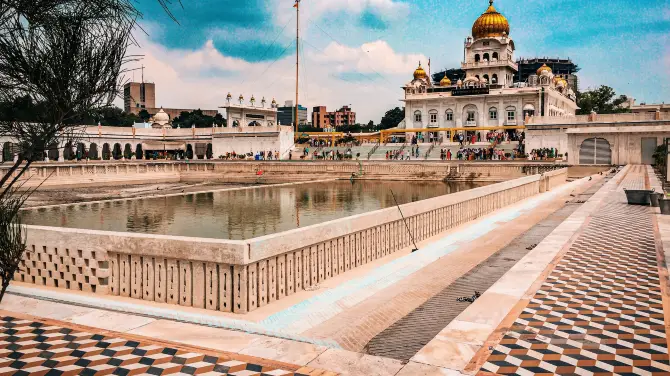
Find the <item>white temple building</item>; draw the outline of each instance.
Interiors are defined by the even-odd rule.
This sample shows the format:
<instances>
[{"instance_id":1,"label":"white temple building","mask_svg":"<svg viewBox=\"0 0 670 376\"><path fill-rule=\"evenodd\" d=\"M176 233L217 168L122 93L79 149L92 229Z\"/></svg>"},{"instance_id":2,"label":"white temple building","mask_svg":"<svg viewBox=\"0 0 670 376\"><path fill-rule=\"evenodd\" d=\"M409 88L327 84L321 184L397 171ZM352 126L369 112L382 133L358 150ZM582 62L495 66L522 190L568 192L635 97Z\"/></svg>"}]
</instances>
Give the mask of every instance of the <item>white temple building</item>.
<instances>
[{"instance_id":1,"label":"white temple building","mask_svg":"<svg viewBox=\"0 0 670 376\"><path fill-rule=\"evenodd\" d=\"M398 127L402 129L416 129L472 127L475 132L477 127L490 127L523 125L525 118L535 116L574 116L578 108L574 91L563 77L555 76L550 67L545 65L538 69L536 74L529 77L528 82L515 83L514 78L518 71L518 67L514 60L515 44L510 35L510 27L506 18L497 11L490 0L490 6L475 22L472 28L472 36L466 39L464 55L465 61L460 64L466 76L454 83L446 76L437 84L433 83L429 75L421 65L415 70L413 79L404 86L405 119ZM432 137L444 137L445 141L452 136L443 131L432 135Z\"/></svg>"}]
</instances>

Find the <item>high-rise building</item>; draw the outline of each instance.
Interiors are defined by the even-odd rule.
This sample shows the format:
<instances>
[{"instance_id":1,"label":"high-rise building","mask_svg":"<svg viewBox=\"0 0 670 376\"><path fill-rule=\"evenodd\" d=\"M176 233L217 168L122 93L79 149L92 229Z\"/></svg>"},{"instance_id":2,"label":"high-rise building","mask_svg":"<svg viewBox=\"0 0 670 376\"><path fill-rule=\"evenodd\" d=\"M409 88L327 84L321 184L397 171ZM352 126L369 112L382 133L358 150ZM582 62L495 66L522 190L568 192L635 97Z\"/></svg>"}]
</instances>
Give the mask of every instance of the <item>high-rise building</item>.
<instances>
[{"instance_id":1,"label":"high-rise building","mask_svg":"<svg viewBox=\"0 0 670 376\"><path fill-rule=\"evenodd\" d=\"M285 101L285 105L282 107L278 107L278 120L281 125L290 125L294 124L295 111L295 107L293 101ZM303 106L298 104L298 118L299 124L306 124L308 119L307 112L307 108Z\"/></svg>"},{"instance_id":2,"label":"high-rise building","mask_svg":"<svg viewBox=\"0 0 670 376\"><path fill-rule=\"evenodd\" d=\"M349 106L344 106L338 110L333 112L328 112L325 106L318 106L313 108L312 117L312 126L318 128L325 128L338 127L356 124L356 113L352 111Z\"/></svg>"},{"instance_id":3,"label":"high-rise building","mask_svg":"<svg viewBox=\"0 0 670 376\"><path fill-rule=\"evenodd\" d=\"M156 108L155 83L143 83L131 82L124 85L124 111L128 113L133 113L138 114L143 109Z\"/></svg>"},{"instance_id":4,"label":"high-rise building","mask_svg":"<svg viewBox=\"0 0 670 376\"><path fill-rule=\"evenodd\" d=\"M138 115L142 110L146 110L152 117L162 110L169 116L169 122L171 123L173 119L179 116L183 112L191 112L196 109L166 108L156 107L156 89L154 83L145 83L132 82L124 84L124 112L131 113ZM218 112L218 110L202 110L203 114L214 117Z\"/></svg>"},{"instance_id":5,"label":"high-rise building","mask_svg":"<svg viewBox=\"0 0 670 376\"><path fill-rule=\"evenodd\" d=\"M515 78L515 81L524 83L528 82L529 77L533 75L544 65L550 67L554 75L566 79L569 88L576 92L578 91L578 76L575 74L581 70L571 59L549 58L535 58L529 59L525 58L517 59L518 69L519 69Z\"/></svg>"}]
</instances>

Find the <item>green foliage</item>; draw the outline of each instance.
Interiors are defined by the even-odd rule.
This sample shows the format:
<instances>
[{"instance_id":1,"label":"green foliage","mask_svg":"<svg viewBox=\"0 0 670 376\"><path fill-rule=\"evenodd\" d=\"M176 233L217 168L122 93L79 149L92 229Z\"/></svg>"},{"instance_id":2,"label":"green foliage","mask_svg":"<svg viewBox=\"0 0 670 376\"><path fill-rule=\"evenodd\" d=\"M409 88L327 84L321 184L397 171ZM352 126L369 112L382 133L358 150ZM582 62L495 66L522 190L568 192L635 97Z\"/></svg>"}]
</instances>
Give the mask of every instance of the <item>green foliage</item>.
<instances>
[{"instance_id":1,"label":"green foliage","mask_svg":"<svg viewBox=\"0 0 670 376\"><path fill-rule=\"evenodd\" d=\"M654 165L658 167L665 167L667 163L668 148L665 144L663 145L658 146L653 156L654 161Z\"/></svg>"},{"instance_id":2,"label":"green foliage","mask_svg":"<svg viewBox=\"0 0 670 376\"><path fill-rule=\"evenodd\" d=\"M130 127L135 123L141 121L140 117L131 113L125 113L122 109L113 106L91 109L88 113L67 119L67 124L80 125L97 125L99 123L104 126L123 127ZM47 116L46 104L42 103L34 103L29 96L24 96L8 102L0 102L0 120L8 120L28 122L39 122Z\"/></svg>"},{"instance_id":3,"label":"green foliage","mask_svg":"<svg viewBox=\"0 0 670 376\"><path fill-rule=\"evenodd\" d=\"M146 122L152 117L146 109L142 109L139 113L139 118Z\"/></svg>"},{"instance_id":4,"label":"green foliage","mask_svg":"<svg viewBox=\"0 0 670 376\"><path fill-rule=\"evenodd\" d=\"M379 127L380 130L388 129L396 127L399 123L403 121L405 117L405 109L403 108L397 107L390 110L385 113L381 120Z\"/></svg>"},{"instance_id":5,"label":"green foliage","mask_svg":"<svg viewBox=\"0 0 670 376\"><path fill-rule=\"evenodd\" d=\"M300 124L298 127L298 132L303 133L319 133L323 132L323 129L321 128L311 126L304 124Z\"/></svg>"},{"instance_id":6,"label":"green foliage","mask_svg":"<svg viewBox=\"0 0 670 376\"><path fill-rule=\"evenodd\" d=\"M191 112L181 112L180 116L173 119L173 127L188 128L192 127L194 124L196 128L210 128L215 125L219 126L226 125L226 119L219 113L214 117L203 114L202 110L198 109Z\"/></svg>"},{"instance_id":7,"label":"green foliage","mask_svg":"<svg viewBox=\"0 0 670 376\"><path fill-rule=\"evenodd\" d=\"M577 113L579 115L588 115L593 111L599 114L609 114L630 112L630 109L622 107L622 104L629 100L626 95L621 95L617 97L614 89L608 86L600 86L599 88L590 91L577 93L577 104L580 108Z\"/></svg>"}]
</instances>

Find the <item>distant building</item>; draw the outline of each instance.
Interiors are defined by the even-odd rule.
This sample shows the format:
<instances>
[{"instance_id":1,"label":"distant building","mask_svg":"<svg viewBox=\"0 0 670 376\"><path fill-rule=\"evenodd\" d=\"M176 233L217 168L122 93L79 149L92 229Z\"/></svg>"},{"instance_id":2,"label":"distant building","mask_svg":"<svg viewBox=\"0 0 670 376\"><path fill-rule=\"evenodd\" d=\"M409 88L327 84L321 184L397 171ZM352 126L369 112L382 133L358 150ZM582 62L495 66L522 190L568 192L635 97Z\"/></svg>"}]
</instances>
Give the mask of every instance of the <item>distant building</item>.
<instances>
[{"instance_id":1,"label":"distant building","mask_svg":"<svg viewBox=\"0 0 670 376\"><path fill-rule=\"evenodd\" d=\"M132 82L124 85L124 112L138 115L142 110L146 110L152 117L162 111L169 116L169 123L183 112L191 112L196 109L181 109L156 107L156 92L154 83L142 83ZM202 110L203 114L214 117L218 114L218 110Z\"/></svg>"},{"instance_id":2,"label":"distant building","mask_svg":"<svg viewBox=\"0 0 670 376\"><path fill-rule=\"evenodd\" d=\"M349 106L344 106L338 110L333 112L328 112L325 106L318 106L313 108L312 117L312 126L318 128L326 128L337 127L356 124L356 113L352 111Z\"/></svg>"},{"instance_id":3,"label":"distant building","mask_svg":"<svg viewBox=\"0 0 670 376\"><path fill-rule=\"evenodd\" d=\"M529 78L535 74L545 64L551 68L554 75L563 78L567 81L569 88L576 92L578 91L578 78L576 74L581 69L569 59L551 58L523 58L515 60L519 71L513 76L513 83L519 86L523 86L529 83ZM466 70L459 68L441 70L436 73L432 73L432 81L434 85L439 85L439 82L446 76L451 83L466 79Z\"/></svg>"},{"instance_id":4,"label":"distant building","mask_svg":"<svg viewBox=\"0 0 670 376\"><path fill-rule=\"evenodd\" d=\"M633 98L629 98L628 102L624 103L622 107L628 108L634 113L656 113L654 112L670 113L670 104L649 104L645 103L635 104L636 100Z\"/></svg>"},{"instance_id":5,"label":"distant building","mask_svg":"<svg viewBox=\"0 0 670 376\"><path fill-rule=\"evenodd\" d=\"M143 83L131 82L124 85L124 111L128 113L134 113L136 114L143 109L154 108L156 107L155 100L155 83Z\"/></svg>"},{"instance_id":6,"label":"distant building","mask_svg":"<svg viewBox=\"0 0 670 376\"><path fill-rule=\"evenodd\" d=\"M550 67L555 77L560 77L566 80L569 88L576 92L578 91L578 78L576 74L580 69L577 65L573 63L571 59L549 58L535 58L529 59L525 58L517 59L518 72L515 78L515 82L527 83L530 77L536 73L543 65Z\"/></svg>"},{"instance_id":7,"label":"distant building","mask_svg":"<svg viewBox=\"0 0 670 376\"><path fill-rule=\"evenodd\" d=\"M295 111L295 107L292 101L286 101L284 107L277 107L278 120L281 125L290 125L294 124ZM307 108L301 105L298 105L298 114L299 124L306 124L308 119L307 112Z\"/></svg>"}]
</instances>

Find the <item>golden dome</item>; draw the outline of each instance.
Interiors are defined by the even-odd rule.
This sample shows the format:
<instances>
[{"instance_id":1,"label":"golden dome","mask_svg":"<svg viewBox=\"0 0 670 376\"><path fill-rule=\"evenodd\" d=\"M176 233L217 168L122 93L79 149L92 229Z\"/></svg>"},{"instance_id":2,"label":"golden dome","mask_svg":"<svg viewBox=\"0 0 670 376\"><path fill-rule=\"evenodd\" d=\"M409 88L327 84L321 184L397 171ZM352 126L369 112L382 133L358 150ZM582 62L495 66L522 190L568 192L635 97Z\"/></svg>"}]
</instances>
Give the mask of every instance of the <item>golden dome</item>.
<instances>
[{"instance_id":1,"label":"golden dome","mask_svg":"<svg viewBox=\"0 0 670 376\"><path fill-rule=\"evenodd\" d=\"M558 87L562 87L564 88L568 86L568 83L566 79L562 77L558 76L557 75L554 79L554 84Z\"/></svg>"},{"instance_id":2,"label":"golden dome","mask_svg":"<svg viewBox=\"0 0 670 376\"><path fill-rule=\"evenodd\" d=\"M451 86L451 84L452 84L450 80L445 73L445 74L444 78L440 81L440 86Z\"/></svg>"},{"instance_id":3,"label":"golden dome","mask_svg":"<svg viewBox=\"0 0 670 376\"><path fill-rule=\"evenodd\" d=\"M238 99L241 101L245 100L244 99L243 95L241 93Z\"/></svg>"},{"instance_id":4,"label":"golden dome","mask_svg":"<svg viewBox=\"0 0 670 376\"><path fill-rule=\"evenodd\" d=\"M425 79L427 78L427 74L425 71L422 67L420 61L418 67L414 72L414 79Z\"/></svg>"},{"instance_id":5,"label":"golden dome","mask_svg":"<svg viewBox=\"0 0 670 376\"><path fill-rule=\"evenodd\" d=\"M233 98L232 97L231 93L230 92L228 93L226 98L229 99Z\"/></svg>"},{"instance_id":6,"label":"golden dome","mask_svg":"<svg viewBox=\"0 0 670 376\"><path fill-rule=\"evenodd\" d=\"M472 29L472 34L475 39L490 37L500 37L504 35L509 35L510 31L510 27L507 19L494 8L493 4L493 0L489 0L490 5L486 11L474 22Z\"/></svg>"},{"instance_id":7,"label":"golden dome","mask_svg":"<svg viewBox=\"0 0 670 376\"><path fill-rule=\"evenodd\" d=\"M544 72L552 73L552 69L548 66L547 66L545 62L537 71L537 75L539 76Z\"/></svg>"}]
</instances>

